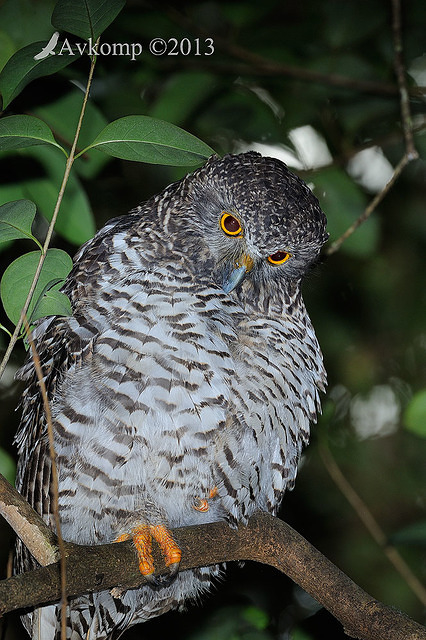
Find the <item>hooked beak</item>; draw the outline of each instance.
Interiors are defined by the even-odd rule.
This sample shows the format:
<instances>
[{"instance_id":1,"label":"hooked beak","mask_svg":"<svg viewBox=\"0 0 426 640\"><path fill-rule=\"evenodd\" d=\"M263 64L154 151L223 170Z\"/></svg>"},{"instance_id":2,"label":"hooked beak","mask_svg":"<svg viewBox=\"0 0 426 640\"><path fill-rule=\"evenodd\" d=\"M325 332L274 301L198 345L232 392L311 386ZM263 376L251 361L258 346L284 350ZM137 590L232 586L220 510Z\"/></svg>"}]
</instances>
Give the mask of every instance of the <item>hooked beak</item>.
<instances>
[{"instance_id":1,"label":"hooked beak","mask_svg":"<svg viewBox=\"0 0 426 640\"><path fill-rule=\"evenodd\" d=\"M229 272L225 275L222 287L225 293L229 293L235 289L243 280L247 273L252 270L254 262L250 255L245 254L238 261L234 263Z\"/></svg>"}]
</instances>

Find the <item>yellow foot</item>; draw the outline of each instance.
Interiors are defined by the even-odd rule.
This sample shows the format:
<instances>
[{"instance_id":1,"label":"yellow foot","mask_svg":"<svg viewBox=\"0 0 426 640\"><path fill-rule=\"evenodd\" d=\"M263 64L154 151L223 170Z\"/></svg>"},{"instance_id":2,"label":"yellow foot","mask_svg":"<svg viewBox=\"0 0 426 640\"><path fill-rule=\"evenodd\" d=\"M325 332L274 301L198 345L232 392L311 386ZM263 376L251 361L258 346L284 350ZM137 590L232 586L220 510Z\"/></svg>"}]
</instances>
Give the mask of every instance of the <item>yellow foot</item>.
<instances>
[{"instance_id":1,"label":"yellow foot","mask_svg":"<svg viewBox=\"0 0 426 640\"><path fill-rule=\"evenodd\" d=\"M207 512L210 508L208 500L209 499L214 498L218 493L218 488L214 487L209 493L208 499L205 498L201 498L197 497L194 502L193 507L196 510L202 512Z\"/></svg>"},{"instance_id":2,"label":"yellow foot","mask_svg":"<svg viewBox=\"0 0 426 640\"><path fill-rule=\"evenodd\" d=\"M120 535L114 542L121 542L132 538L138 554L139 562L139 569L142 575L148 578L154 573L154 563L152 555L152 538L157 542L165 559L165 563L169 570L169 578L173 578L177 572L181 558L181 551L175 542L172 536L166 527L162 525L139 525L130 532Z\"/></svg>"}]
</instances>

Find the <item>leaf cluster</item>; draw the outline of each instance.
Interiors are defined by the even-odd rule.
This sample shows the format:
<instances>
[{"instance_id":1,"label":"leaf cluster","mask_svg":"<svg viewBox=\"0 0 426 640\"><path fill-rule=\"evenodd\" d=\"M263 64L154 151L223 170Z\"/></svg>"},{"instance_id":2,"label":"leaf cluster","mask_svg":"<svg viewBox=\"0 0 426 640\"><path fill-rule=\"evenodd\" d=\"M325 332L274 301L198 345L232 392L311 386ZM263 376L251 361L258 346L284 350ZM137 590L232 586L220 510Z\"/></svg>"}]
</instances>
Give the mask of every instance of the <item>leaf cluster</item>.
<instances>
[{"instance_id":1,"label":"leaf cluster","mask_svg":"<svg viewBox=\"0 0 426 640\"><path fill-rule=\"evenodd\" d=\"M22 184L22 196L28 192L35 200L19 199L0 205L0 243L6 243L19 238L30 238L40 247L40 253L32 252L19 257L6 269L1 282L0 292L5 312L13 323L17 325L42 254L44 263L27 312L30 323L46 315L68 315L72 312L69 301L59 289L73 265L67 254L59 249L44 249L31 231L37 205L48 220L52 217L55 199L55 191L61 176L65 171L65 159L70 160L70 151L56 139L50 124L59 121L64 108L75 117L78 95L74 93L66 98L67 102L46 107L37 115L10 115L0 119L0 152L2 159L20 150L43 146L30 156L46 167L48 177ZM190 166L202 163L213 151L208 145L175 125L149 116L136 115L123 117L105 125L94 138L89 141L90 134L87 127L84 132L85 144L72 158L72 162L94 150L122 159L157 164ZM39 42L22 47L8 60L0 74L0 92L5 110L27 84L35 79L54 73L75 61L74 55L57 55L58 51L43 53L45 43ZM78 3L60 0L52 13L52 25L63 31L87 39L96 40L124 6L124 1L104 2L97 0L87 0ZM78 185L78 178L73 176L70 198L74 199L73 206L67 207L66 216L59 219L56 230L71 242L81 243L93 235L94 225L89 203ZM103 121L102 115L92 108L92 123L95 127ZM59 130L72 136L72 127L59 126ZM91 175L105 163L98 160ZM58 50L61 46L57 32L54 41ZM52 197L45 196L50 191Z\"/></svg>"}]
</instances>

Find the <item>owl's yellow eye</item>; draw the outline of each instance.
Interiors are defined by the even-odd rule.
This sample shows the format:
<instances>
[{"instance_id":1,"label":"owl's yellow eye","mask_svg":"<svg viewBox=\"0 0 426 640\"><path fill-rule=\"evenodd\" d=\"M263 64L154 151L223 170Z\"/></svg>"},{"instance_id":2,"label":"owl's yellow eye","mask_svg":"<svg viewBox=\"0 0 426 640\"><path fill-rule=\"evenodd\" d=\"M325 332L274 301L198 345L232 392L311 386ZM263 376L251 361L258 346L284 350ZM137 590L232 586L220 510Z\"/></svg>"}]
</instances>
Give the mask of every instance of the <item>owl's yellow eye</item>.
<instances>
[{"instance_id":1,"label":"owl's yellow eye","mask_svg":"<svg viewBox=\"0 0 426 640\"><path fill-rule=\"evenodd\" d=\"M232 215L226 212L223 212L220 221L220 225L222 229L227 235L236 236L242 234L242 228L239 220Z\"/></svg>"},{"instance_id":2,"label":"owl's yellow eye","mask_svg":"<svg viewBox=\"0 0 426 640\"><path fill-rule=\"evenodd\" d=\"M286 262L291 256L291 254L285 251L278 251L273 254L269 256L267 258L270 263L274 265L280 265Z\"/></svg>"}]
</instances>

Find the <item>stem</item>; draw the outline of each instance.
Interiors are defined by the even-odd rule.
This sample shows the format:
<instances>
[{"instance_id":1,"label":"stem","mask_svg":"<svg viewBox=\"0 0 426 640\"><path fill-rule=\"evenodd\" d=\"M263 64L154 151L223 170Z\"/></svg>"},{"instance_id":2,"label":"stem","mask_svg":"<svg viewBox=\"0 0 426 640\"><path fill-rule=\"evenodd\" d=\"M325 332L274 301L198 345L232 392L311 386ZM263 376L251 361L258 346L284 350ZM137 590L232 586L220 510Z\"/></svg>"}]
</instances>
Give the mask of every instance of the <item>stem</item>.
<instances>
[{"instance_id":1,"label":"stem","mask_svg":"<svg viewBox=\"0 0 426 640\"><path fill-rule=\"evenodd\" d=\"M64 174L57 200L52 217L41 252L40 259L19 319L11 338L0 366L0 379L3 374L11 355L13 349L18 339L33 295L43 266L44 262L51 240L54 228L62 201L73 163L75 159L75 152L88 99L97 57L93 56L91 63L88 79L79 119L70 153L66 163ZM99 37L96 44L96 46L99 42Z\"/></svg>"},{"instance_id":2,"label":"stem","mask_svg":"<svg viewBox=\"0 0 426 640\"><path fill-rule=\"evenodd\" d=\"M367 220L376 209L378 205L384 198L396 182L406 165L410 162L410 159L406 153L395 168L393 173L390 179L384 187L373 199L363 212L347 230L327 248L326 255L329 256L338 251L345 240L349 238L356 230L359 226Z\"/></svg>"},{"instance_id":3,"label":"stem","mask_svg":"<svg viewBox=\"0 0 426 640\"><path fill-rule=\"evenodd\" d=\"M409 161L418 158L419 155L414 145L411 114L410 110L409 95L406 79L406 74L403 59L403 49L401 31L401 4L400 0L392 0L392 22L394 50L394 67L400 95L400 101L401 117L405 142L406 152Z\"/></svg>"},{"instance_id":4,"label":"stem","mask_svg":"<svg viewBox=\"0 0 426 640\"><path fill-rule=\"evenodd\" d=\"M52 503L52 512L55 524L59 554L60 577L61 591L61 617L64 622L61 629L65 627L67 597L66 588L66 554L63 537L62 538L59 510L59 487L58 474L56 460L57 456L54 446L54 437L51 411L41 362L31 335L31 331L26 318L24 318L24 326L29 344L31 349L32 357L43 401L47 430L49 446L49 456L51 460L51 487L53 500Z\"/></svg>"},{"instance_id":5,"label":"stem","mask_svg":"<svg viewBox=\"0 0 426 640\"><path fill-rule=\"evenodd\" d=\"M326 251L326 255L329 256L338 251L343 242L352 235L357 228L368 219L391 188L396 182L406 165L413 160L417 159L419 155L414 145L413 131L409 100L409 94L406 79L406 73L403 58L403 48L401 32L401 5L400 0L391 0L392 4L392 19L394 54L394 65L400 97L400 105L401 117L405 146L405 153L396 167L389 181L384 187L373 199L356 221L335 241L330 246Z\"/></svg>"}]
</instances>

